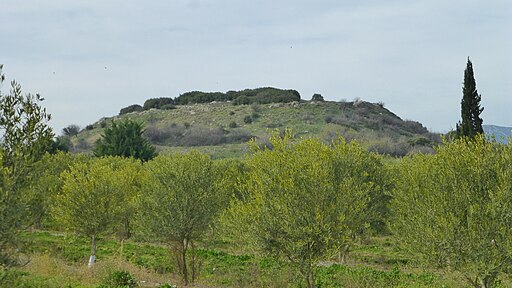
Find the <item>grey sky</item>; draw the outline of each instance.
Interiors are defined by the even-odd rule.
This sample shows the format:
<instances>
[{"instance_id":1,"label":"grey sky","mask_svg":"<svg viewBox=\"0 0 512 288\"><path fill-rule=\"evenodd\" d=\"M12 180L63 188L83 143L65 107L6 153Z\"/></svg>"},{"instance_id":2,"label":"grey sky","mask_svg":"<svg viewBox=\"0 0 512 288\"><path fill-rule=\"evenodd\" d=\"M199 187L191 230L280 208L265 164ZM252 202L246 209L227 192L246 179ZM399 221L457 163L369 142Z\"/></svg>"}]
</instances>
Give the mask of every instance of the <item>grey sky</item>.
<instances>
[{"instance_id":1,"label":"grey sky","mask_svg":"<svg viewBox=\"0 0 512 288\"><path fill-rule=\"evenodd\" d=\"M403 118L419 121L431 130L443 132L450 130L460 118L460 105L463 76L467 55L472 58L478 90L482 97L484 124L512 126L510 111L512 104L512 0L429 0L422 1L400 0L342 0L290 1L268 0L172 0L162 1L26 0L20 1L0 0L0 62L8 79L16 79L27 92L39 93L46 98L44 105L53 116L52 125L58 134L68 124L88 125L105 116L115 116L121 108L135 103L142 104L148 98L167 96L174 97L191 90L222 91L269 86L299 90L303 99L310 99L313 93L320 93L328 100L355 99L385 103L386 107ZM9 87L5 82L1 90L6 93Z\"/></svg>"}]
</instances>

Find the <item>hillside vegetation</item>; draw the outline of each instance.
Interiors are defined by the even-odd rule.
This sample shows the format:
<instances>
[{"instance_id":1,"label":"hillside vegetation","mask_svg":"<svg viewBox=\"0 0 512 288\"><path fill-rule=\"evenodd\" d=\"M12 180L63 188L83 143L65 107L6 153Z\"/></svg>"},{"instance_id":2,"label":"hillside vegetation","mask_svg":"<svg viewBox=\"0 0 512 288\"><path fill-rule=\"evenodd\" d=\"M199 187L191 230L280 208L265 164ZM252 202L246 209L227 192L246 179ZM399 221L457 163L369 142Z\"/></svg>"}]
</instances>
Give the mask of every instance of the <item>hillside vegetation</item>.
<instances>
[{"instance_id":1,"label":"hillside vegetation","mask_svg":"<svg viewBox=\"0 0 512 288\"><path fill-rule=\"evenodd\" d=\"M101 136L105 128L110 126L113 121L126 118L141 122L145 125L145 136L162 152L181 151L191 146L216 158L235 157L245 154L247 150L246 142L253 138L262 145L267 145L269 130L278 130L283 131L287 128L292 128L295 137L316 138L329 142L341 135L348 141L356 140L370 151L393 156L402 156L419 151L430 153L433 147L441 142L439 135L431 133L417 121L403 120L380 104L357 100L352 102L308 101L296 101L285 103L270 103L264 104L256 103L239 105L234 102L213 102L181 105L192 101L201 102L212 99L221 99L210 95L216 93L188 92L175 99L167 98L149 99L143 107L157 106L161 109L141 108L128 113L125 107L120 116L104 118L86 128L71 139L75 151L90 151ZM252 98L250 92L233 99L243 97ZM170 99L179 105L170 104L166 99ZM285 99L282 97L273 95L274 99Z\"/></svg>"}]
</instances>

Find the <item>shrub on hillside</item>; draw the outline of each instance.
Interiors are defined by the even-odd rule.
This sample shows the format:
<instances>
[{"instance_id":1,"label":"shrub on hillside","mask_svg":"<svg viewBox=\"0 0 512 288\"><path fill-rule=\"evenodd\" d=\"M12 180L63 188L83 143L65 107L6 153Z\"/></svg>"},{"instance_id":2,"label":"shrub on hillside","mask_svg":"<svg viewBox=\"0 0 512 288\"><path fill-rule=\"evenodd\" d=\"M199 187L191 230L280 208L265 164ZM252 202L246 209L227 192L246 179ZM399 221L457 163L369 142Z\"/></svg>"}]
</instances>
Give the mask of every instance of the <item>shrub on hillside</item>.
<instances>
[{"instance_id":1,"label":"shrub on hillside","mask_svg":"<svg viewBox=\"0 0 512 288\"><path fill-rule=\"evenodd\" d=\"M121 109L119 113L119 115L121 115L134 112L139 112L143 111L143 107L142 106L137 104L133 104L133 105L128 106Z\"/></svg>"},{"instance_id":2,"label":"shrub on hillside","mask_svg":"<svg viewBox=\"0 0 512 288\"><path fill-rule=\"evenodd\" d=\"M227 136L226 134L226 138L225 142L228 143L242 143L246 142L250 140L255 137L249 132L249 131L241 129L236 129L231 131Z\"/></svg>"},{"instance_id":3,"label":"shrub on hillside","mask_svg":"<svg viewBox=\"0 0 512 288\"><path fill-rule=\"evenodd\" d=\"M211 129L207 128L199 127L194 127L187 130L180 142L181 146L213 146L220 145L224 143L225 139L224 135L225 133L224 129L220 128Z\"/></svg>"},{"instance_id":4,"label":"shrub on hillside","mask_svg":"<svg viewBox=\"0 0 512 288\"><path fill-rule=\"evenodd\" d=\"M73 136L77 135L80 131L80 127L78 125L72 124L62 129L62 135L65 136Z\"/></svg>"},{"instance_id":5,"label":"shrub on hillside","mask_svg":"<svg viewBox=\"0 0 512 288\"><path fill-rule=\"evenodd\" d=\"M133 288L138 287L138 284L136 280L128 271L122 270L117 270L110 273L105 281L105 285L99 286L102 287L114 287Z\"/></svg>"},{"instance_id":6,"label":"shrub on hillside","mask_svg":"<svg viewBox=\"0 0 512 288\"><path fill-rule=\"evenodd\" d=\"M171 105L175 104L175 100L173 98L165 97L161 97L159 98L153 98L146 100L143 106L143 110L148 110L153 108L158 109L163 109L161 108L167 105Z\"/></svg>"},{"instance_id":7,"label":"shrub on hillside","mask_svg":"<svg viewBox=\"0 0 512 288\"><path fill-rule=\"evenodd\" d=\"M389 138L382 138L380 139L371 141L368 148L368 152L375 152L382 155L388 155L394 157L401 157L405 156L409 153L410 147L406 140L400 139L402 140L394 141Z\"/></svg>"},{"instance_id":8,"label":"shrub on hillside","mask_svg":"<svg viewBox=\"0 0 512 288\"><path fill-rule=\"evenodd\" d=\"M233 100L227 93L215 92L206 92L196 91L186 92L186 93L182 94L176 98L176 104L180 105L184 105L200 103L208 103L216 101L219 102L224 102L228 101Z\"/></svg>"},{"instance_id":9,"label":"shrub on hillside","mask_svg":"<svg viewBox=\"0 0 512 288\"><path fill-rule=\"evenodd\" d=\"M317 93L316 93L314 94L313 95L311 101L322 101L320 102L324 101L324 99L322 95Z\"/></svg>"}]
</instances>

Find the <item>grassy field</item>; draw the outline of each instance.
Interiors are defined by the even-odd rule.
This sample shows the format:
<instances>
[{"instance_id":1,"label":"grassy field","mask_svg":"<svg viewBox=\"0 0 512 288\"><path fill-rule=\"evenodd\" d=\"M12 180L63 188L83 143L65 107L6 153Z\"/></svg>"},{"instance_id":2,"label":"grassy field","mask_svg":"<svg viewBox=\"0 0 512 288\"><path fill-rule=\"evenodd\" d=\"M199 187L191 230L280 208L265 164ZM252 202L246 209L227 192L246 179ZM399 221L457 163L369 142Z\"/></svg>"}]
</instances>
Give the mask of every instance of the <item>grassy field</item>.
<instances>
[{"instance_id":1,"label":"grassy field","mask_svg":"<svg viewBox=\"0 0 512 288\"><path fill-rule=\"evenodd\" d=\"M134 278L140 287L181 287L181 282L170 251L165 245L130 241L122 242L112 239L100 239L98 243L97 264L90 270L86 265L89 254L89 243L84 239L61 233L44 231L23 234L25 247L23 256L27 264L8 275L13 281L4 283L12 287L107 287L112 275L119 271L125 271ZM351 248L345 264L341 265L336 263L337 255L318 264L316 283L318 287L467 287L461 275L448 271L441 271L419 266L414 260L413 256L400 249L392 236L382 236L370 239ZM196 250L196 256L199 260L199 280L191 287L303 287L304 284L287 262L232 249L230 244L212 240L208 243L202 243L201 248ZM500 287L510 287L512 282L504 281Z\"/></svg>"}]
</instances>

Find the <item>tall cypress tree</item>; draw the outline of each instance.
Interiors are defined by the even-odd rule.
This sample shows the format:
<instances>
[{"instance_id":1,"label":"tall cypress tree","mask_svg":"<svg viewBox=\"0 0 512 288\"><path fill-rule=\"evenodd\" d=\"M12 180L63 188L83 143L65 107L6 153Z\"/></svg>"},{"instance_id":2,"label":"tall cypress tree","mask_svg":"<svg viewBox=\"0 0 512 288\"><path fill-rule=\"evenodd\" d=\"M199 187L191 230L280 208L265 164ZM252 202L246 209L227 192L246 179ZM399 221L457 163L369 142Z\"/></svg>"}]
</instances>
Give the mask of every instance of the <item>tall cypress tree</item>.
<instances>
[{"instance_id":1,"label":"tall cypress tree","mask_svg":"<svg viewBox=\"0 0 512 288\"><path fill-rule=\"evenodd\" d=\"M457 123L457 138L467 136L465 137L474 138L476 134L483 133L482 125L483 121L479 116L484 109L480 107L481 95L478 94L474 77L472 63L468 57L467 65L464 73L463 96L461 103L461 110L462 122Z\"/></svg>"}]
</instances>

